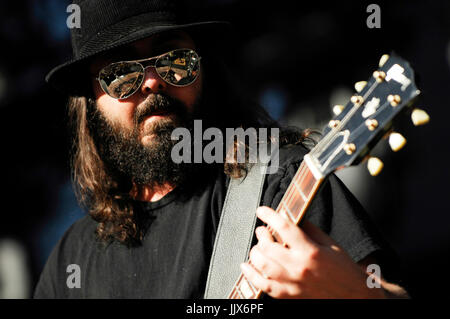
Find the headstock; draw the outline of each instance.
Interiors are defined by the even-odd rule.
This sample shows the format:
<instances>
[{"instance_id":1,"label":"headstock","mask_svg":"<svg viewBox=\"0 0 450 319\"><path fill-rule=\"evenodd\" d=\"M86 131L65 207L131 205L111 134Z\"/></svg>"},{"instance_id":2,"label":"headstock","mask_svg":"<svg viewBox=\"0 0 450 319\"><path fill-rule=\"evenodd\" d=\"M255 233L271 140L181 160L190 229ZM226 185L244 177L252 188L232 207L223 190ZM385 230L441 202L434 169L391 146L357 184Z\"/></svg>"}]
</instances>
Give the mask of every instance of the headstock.
<instances>
[{"instance_id":1,"label":"headstock","mask_svg":"<svg viewBox=\"0 0 450 319\"><path fill-rule=\"evenodd\" d=\"M356 82L355 87L356 92L345 106L338 105L333 108L335 116L324 130L324 138L305 156L305 160L317 177L323 177L341 168L357 164L367 157L370 151L380 139L392 130L392 124L394 119L413 104L420 93L414 81L414 72L408 62L395 55L383 55L379 63L379 68L373 72L372 76L366 81ZM389 143L394 151L401 149L407 141L400 133L392 132L389 136ZM412 113L412 120L415 125L421 125L427 123L429 118L425 111L416 109ZM377 158L369 158L368 163L369 172L373 175L377 175L384 164Z\"/></svg>"}]
</instances>

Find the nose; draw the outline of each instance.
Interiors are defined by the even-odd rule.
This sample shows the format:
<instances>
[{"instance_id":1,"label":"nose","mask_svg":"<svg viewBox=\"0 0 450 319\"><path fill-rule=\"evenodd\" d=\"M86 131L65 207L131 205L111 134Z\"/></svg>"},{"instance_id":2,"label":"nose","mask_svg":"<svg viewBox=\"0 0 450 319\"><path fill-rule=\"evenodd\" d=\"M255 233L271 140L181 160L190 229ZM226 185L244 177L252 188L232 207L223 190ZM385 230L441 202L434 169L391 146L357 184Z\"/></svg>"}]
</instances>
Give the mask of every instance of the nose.
<instances>
[{"instance_id":1,"label":"nose","mask_svg":"<svg viewBox=\"0 0 450 319\"><path fill-rule=\"evenodd\" d=\"M145 69L145 70L143 83L141 87L141 90L143 94L147 94L160 92L165 90L167 86L167 83L163 80L161 78L157 73L154 67L149 67Z\"/></svg>"}]
</instances>

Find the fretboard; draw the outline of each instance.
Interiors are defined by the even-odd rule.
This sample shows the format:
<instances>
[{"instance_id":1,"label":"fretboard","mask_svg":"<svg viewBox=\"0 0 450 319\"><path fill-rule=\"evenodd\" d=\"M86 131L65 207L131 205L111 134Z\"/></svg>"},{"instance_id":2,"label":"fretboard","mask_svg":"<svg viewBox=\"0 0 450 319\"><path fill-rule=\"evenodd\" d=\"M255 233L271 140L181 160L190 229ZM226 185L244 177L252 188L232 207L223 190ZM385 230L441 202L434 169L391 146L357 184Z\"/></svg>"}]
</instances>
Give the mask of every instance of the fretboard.
<instances>
[{"instance_id":1,"label":"fretboard","mask_svg":"<svg viewBox=\"0 0 450 319\"><path fill-rule=\"evenodd\" d=\"M323 180L324 179L316 179L304 161L303 161L296 173L278 206L276 212L280 214L285 218L296 224L299 224ZM254 287L241 273L232 290L227 299L257 299L261 296L262 291ZM281 239L275 231L268 227L269 230L277 241L281 243Z\"/></svg>"}]
</instances>

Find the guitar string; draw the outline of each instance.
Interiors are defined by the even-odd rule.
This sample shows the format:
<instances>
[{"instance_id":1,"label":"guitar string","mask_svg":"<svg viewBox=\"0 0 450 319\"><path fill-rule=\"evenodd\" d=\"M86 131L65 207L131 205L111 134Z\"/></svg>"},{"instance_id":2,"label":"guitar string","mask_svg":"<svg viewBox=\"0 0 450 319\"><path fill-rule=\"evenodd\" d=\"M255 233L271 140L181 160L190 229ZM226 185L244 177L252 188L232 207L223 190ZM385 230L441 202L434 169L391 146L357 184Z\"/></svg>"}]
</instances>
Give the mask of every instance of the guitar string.
<instances>
[{"instance_id":1,"label":"guitar string","mask_svg":"<svg viewBox=\"0 0 450 319\"><path fill-rule=\"evenodd\" d=\"M291 212L292 202L297 200L296 196L304 197L300 196L299 191L302 191L301 186L297 186L301 189L297 191L297 188L294 183L297 183L297 179L298 180L298 184L296 185L302 185L306 178L308 174L308 170L304 169L304 165L301 165L299 169L300 173L297 177L297 173L293 178L289 187L288 190L291 194L289 194L285 201L285 206L287 206L287 210L286 207L282 207L285 211L288 210L290 211L285 213L288 214ZM298 214L297 216L293 216L290 214L293 218L297 219ZM308 193L308 195L304 194L307 199L309 195ZM295 223L296 221L297 220L292 221Z\"/></svg>"},{"instance_id":2,"label":"guitar string","mask_svg":"<svg viewBox=\"0 0 450 319\"><path fill-rule=\"evenodd\" d=\"M300 221L300 214L305 204L307 204L311 194L311 192L314 188L317 182L312 175L308 170L309 169L305 169L306 165L301 168L302 169L304 173L300 176L299 184L303 185L304 182L306 177L310 176L314 181L313 185L311 185L311 189L308 190L308 194L304 194L305 198L306 196L306 202L305 199L299 193L298 195L299 192L295 186L293 188L292 196L288 197L286 205L289 207L287 208L292 207L292 201L296 201L299 195L301 197L303 201L303 205L302 206L295 217L296 221L292 221L297 225ZM296 178L294 178L291 184L296 183ZM300 190L301 190L301 186L300 187L299 185Z\"/></svg>"}]
</instances>

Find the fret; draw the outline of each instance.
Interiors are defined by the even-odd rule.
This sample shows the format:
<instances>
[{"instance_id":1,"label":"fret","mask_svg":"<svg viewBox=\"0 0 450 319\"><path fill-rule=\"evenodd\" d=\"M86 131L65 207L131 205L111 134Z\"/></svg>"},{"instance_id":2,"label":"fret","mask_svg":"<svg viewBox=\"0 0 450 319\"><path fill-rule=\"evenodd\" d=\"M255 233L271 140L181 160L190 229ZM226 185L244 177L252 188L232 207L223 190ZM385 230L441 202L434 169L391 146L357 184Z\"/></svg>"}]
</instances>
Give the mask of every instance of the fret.
<instances>
[{"instance_id":1,"label":"fret","mask_svg":"<svg viewBox=\"0 0 450 319\"><path fill-rule=\"evenodd\" d=\"M296 223L298 216L298 215L305 203L295 190L293 187L290 191L286 192L287 196L284 197L279 204L276 211L279 213L284 207L287 207L292 216L293 222Z\"/></svg>"},{"instance_id":2,"label":"fret","mask_svg":"<svg viewBox=\"0 0 450 319\"><path fill-rule=\"evenodd\" d=\"M287 217L286 218L294 223L296 222L296 219L292 213L287 205L283 202L281 202L281 204L284 210L279 213L283 215Z\"/></svg>"},{"instance_id":3,"label":"fret","mask_svg":"<svg viewBox=\"0 0 450 319\"><path fill-rule=\"evenodd\" d=\"M307 194L307 198L311 198L311 193L313 192L314 188L315 185L317 181L310 171L308 170L307 174L305 176L302 180L301 184L301 188L303 189L304 194Z\"/></svg>"},{"instance_id":4,"label":"fret","mask_svg":"<svg viewBox=\"0 0 450 319\"><path fill-rule=\"evenodd\" d=\"M234 286L232 291L228 297L228 299L245 299L239 295L238 290L239 283L241 279L242 275L243 274L241 274L238 280Z\"/></svg>"},{"instance_id":5,"label":"fret","mask_svg":"<svg viewBox=\"0 0 450 319\"><path fill-rule=\"evenodd\" d=\"M258 289L255 287L253 285L250 281L246 280L249 285L256 294L257 295L259 290L260 289Z\"/></svg>"},{"instance_id":6,"label":"fret","mask_svg":"<svg viewBox=\"0 0 450 319\"><path fill-rule=\"evenodd\" d=\"M255 287L241 274L228 298L229 299L257 299L261 293L261 290L260 290Z\"/></svg>"},{"instance_id":7,"label":"fret","mask_svg":"<svg viewBox=\"0 0 450 319\"><path fill-rule=\"evenodd\" d=\"M250 286L249 286L247 281L243 276L236 290L238 290L242 293L243 297L243 299L250 299L254 296L254 292Z\"/></svg>"},{"instance_id":8,"label":"fret","mask_svg":"<svg viewBox=\"0 0 450 319\"><path fill-rule=\"evenodd\" d=\"M244 296L240 290L238 286L236 289L236 293L238 294L240 298L238 299L245 299ZM236 297L235 299L237 299Z\"/></svg>"},{"instance_id":9,"label":"fret","mask_svg":"<svg viewBox=\"0 0 450 319\"><path fill-rule=\"evenodd\" d=\"M308 198L310 198L311 193L313 190L313 186L316 181L306 165L302 163L299 168L281 201L277 209L277 212L280 212L282 208L288 208L286 209L292 217L293 222L297 223L299 215L303 209L308 203Z\"/></svg>"},{"instance_id":10,"label":"fret","mask_svg":"<svg viewBox=\"0 0 450 319\"><path fill-rule=\"evenodd\" d=\"M303 192L301 188L300 188L295 180L295 178L292 182L292 183L295 187L298 192L301 196L302 198L305 202L307 201L307 197Z\"/></svg>"}]
</instances>

